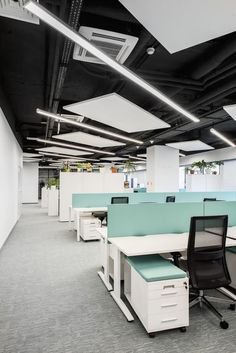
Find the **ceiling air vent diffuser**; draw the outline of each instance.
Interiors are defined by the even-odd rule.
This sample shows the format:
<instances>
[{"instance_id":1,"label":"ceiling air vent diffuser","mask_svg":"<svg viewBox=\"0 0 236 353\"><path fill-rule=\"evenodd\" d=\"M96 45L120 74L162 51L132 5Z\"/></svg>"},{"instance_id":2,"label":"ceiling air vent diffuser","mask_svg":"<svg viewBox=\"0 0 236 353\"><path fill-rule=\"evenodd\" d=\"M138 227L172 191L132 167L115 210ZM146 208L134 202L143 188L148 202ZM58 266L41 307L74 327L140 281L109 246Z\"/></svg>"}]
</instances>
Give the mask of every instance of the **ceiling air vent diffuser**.
<instances>
[{"instance_id":1,"label":"ceiling air vent diffuser","mask_svg":"<svg viewBox=\"0 0 236 353\"><path fill-rule=\"evenodd\" d=\"M134 48L139 38L115 32L88 27L80 26L79 33L104 52L109 56L120 63L124 63ZM75 60L83 61L100 64L104 64L102 61L91 54L86 50L79 45L75 45L74 49L73 58Z\"/></svg>"},{"instance_id":2,"label":"ceiling air vent diffuser","mask_svg":"<svg viewBox=\"0 0 236 353\"><path fill-rule=\"evenodd\" d=\"M37 24L39 24L39 18L33 15L25 9L23 8L24 4L29 0L17 0L19 1L13 0L0 0L0 16L1 16L22 21Z\"/></svg>"}]
</instances>

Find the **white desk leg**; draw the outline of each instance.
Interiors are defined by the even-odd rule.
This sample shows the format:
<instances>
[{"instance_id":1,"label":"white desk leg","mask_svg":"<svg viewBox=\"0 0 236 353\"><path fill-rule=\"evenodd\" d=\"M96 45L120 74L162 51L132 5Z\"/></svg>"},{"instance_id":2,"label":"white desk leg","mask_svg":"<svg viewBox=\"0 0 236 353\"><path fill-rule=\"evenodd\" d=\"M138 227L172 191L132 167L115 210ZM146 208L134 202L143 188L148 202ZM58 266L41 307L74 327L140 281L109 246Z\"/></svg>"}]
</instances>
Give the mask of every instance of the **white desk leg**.
<instances>
[{"instance_id":1,"label":"white desk leg","mask_svg":"<svg viewBox=\"0 0 236 353\"><path fill-rule=\"evenodd\" d=\"M80 239L80 213L81 215L80 211L76 211L75 216L76 221L77 233L77 240L79 243Z\"/></svg>"},{"instance_id":2,"label":"white desk leg","mask_svg":"<svg viewBox=\"0 0 236 353\"><path fill-rule=\"evenodd\" d=\"M72 206L69 206L69 230L72 230L71 220L72 212Z\"/></svg>"},{"instance_id":3,"label":"white desk leg","mask_svg":"<svg viewBox=\"0 0 236 353\"><path fill-rule=\"evenodd\" d=\"M110 271L109 264L110 266L109 256L110 258L109 249L109 245L107 239L101 239L101 241L104 241L104 250L105 254L104 255L105 259L104 270L104 274L102 271L98 271L98 274L101 279L108 290L109 291L111 291L113 289L112 286L109 281L109 275Z\"/></svg>"},{"instance_id":4,"label":"white desk leg","mask_svg":"<svg viewBox=\"0 0 236 353\"><path fill-rule=\"evenodd\" d=\"M132 315L127 307L121 298L121 279L120 281L121 276L120 272L121 266L121 254L118 248L116 247L115 246L114 257L114 291L110 291L111 295L123 313L127 319L129 321L133 321L134 319Z\"/></svg>"}]
</instances>

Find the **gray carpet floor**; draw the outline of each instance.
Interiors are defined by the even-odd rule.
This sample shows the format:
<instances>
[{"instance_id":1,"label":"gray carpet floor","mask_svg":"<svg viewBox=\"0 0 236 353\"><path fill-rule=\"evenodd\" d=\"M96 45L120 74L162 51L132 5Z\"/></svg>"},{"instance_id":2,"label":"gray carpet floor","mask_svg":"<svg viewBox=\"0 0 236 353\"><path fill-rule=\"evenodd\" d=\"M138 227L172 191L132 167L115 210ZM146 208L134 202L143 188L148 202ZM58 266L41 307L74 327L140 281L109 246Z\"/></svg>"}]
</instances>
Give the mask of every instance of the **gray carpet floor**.
<instances>
[{"instance_id":1,"label":"gray carpet floor","mask_svg":"<svg viewBox=\"0 0 236 353\"><path fill-rule=\"evenodd\" d=\"M149 338L138 319L132 323L128 323L96 274L100 264L99 242L77 243L75 233L68 230L68 223L59 223L57 218L47 216L45 211L40 209L38 205L23 206L23 214L0 253L0 353L132 353L182 353L186 352L197 353L236 353L236 312L229 311L224 305L218 303L218 307L225 316L230 325L228 330L221 330L217 321L208 311L195 308L191 309L190 320L190 326L185 334L175 330L158 333L154 339Z\"/></svg>"}]
</instances>

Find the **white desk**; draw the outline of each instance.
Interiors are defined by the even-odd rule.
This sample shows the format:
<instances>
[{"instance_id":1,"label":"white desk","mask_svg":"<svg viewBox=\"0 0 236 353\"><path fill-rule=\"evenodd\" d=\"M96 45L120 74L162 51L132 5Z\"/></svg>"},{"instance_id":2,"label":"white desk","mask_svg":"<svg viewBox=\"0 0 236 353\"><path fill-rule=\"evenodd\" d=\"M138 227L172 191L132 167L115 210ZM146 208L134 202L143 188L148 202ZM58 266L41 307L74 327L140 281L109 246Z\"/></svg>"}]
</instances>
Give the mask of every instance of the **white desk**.
<instances>
[{"instance_id":1,"label":"white desk","mask_svg":"<svg viewBox=\"0 0 236 353\"><path fill-rule=\"evenodd\" d=\"M109 238L109 242L114 245L114 290L110 292L113 298L124 314L128 321L133 321L134 319L132 315L127 307L121 298L120 277L120 270L121 252L128 256L148 255L153 254L160 254L174 252L182 252L187 250L189 233L183 233L181 234L162 234L141 236L137 236L117 237ZM229 247L236 246L236 240L227 238L226 242L226 246ZM107 262L108 269L107 270L109 274L109 262ZM218 237L217 235L214 237Z\"/></svg>"},{"instance_id":2,"label":"white desk","mask_svg":"<svg viewBox=\"0 0 236 353\"><path fill-rule=\"evenodd\" d=\"M70 213L69 226L71 230L71 216L72 210L74 211L74 215L75 217L74 222L76 223L75 227L77 230L77 241L80 241L80 218L84 215L90 213L99 211L103 211L105 212L107 211L107 207L85 207L81 208L70 208Z\"/></svg>"}]
</instances>

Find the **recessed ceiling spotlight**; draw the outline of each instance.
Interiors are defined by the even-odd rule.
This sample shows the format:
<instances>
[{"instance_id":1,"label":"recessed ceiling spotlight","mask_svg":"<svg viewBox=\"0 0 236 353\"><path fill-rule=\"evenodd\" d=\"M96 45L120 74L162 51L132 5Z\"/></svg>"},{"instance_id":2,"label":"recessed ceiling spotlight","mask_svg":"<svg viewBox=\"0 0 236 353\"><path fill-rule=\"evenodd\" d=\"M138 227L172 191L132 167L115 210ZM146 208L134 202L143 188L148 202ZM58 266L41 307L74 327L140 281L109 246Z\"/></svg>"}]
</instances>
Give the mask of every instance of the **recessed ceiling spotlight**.
<instances>
[{"instance_id":1,"label":"recessed ceiling spotlight","mask_svg":"<svg viewBox=\"0 0 236 353\"><path fill-rule=\"evenodd\" d=\"M150 143L153 144L154 142L154 140L150 140Z\"/></svg>"},{"instance_id":2,"label":"recessed ceiling spotlight","mask_svg":"<svg viewBox=\"0 0 236 353\"><path fill-rule=\"evenodd\" d=\"M140 147L141 146L136 146L136 149L139 149Z\"/></svg>"},{"instance_id":3,"label":"recessed ceiling spotlight","mask_svg":"<svg viewBox=\"0 0 236 353\"><path fill-rule=\"evenodd\" d=\"M146 49L146 53L149 55L153 55L155 52L155 48L154 47L150 47Z\"/></svg>"}]
</instances>

